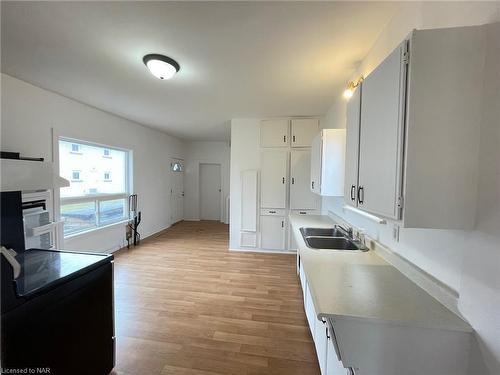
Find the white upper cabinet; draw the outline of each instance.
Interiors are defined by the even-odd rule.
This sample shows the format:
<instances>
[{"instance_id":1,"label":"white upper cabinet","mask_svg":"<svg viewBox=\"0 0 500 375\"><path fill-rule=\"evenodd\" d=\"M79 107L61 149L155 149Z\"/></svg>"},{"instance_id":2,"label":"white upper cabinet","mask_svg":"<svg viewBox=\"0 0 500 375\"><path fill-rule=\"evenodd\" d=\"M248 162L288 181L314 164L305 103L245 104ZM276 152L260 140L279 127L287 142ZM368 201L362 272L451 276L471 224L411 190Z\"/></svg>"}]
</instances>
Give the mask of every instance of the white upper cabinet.
<instances>
[{"instance_id":1,"label":"white upper cabinet","mask_svg":"<svg viewBox=\"0 0 500 375\"><path fill-rule=\"evenodd\" d=\"M401 182L400 177L403 152L402 144L404 113L404 94L406 66L402 62L406 47L406 42L391 53L363 82L361 110L361 132L359 158L359 174L358 205L370 212L392 218L397 219L399 215L399 210L397 199L401 191Z\"/></svg>"},{"instance_id":2,"label":"white upper cabinet","mask_svg":"<svg viewBox=\"0 0 500 375\"><path fill-rule=\"evenodd\" d=\"M260 133L261 147L288 147L289 143L289 119L271 119L269 120L261 120Z\"/></svg>"},{"instance_id":3,"label":"white upper cabinet","mask_svg":"<svg viewBox=\"0 0 500 375\"><path fill-rule=\"evenodd\" d=\"M363 81L361 95L360 127L356 127L358 102L357 91L347 109L347 165L345 191L345 201L373 214L402 221L401 226L412 228L468 229L474 228L477 195L479 138L478 125L481 115L483 92L483 64L486 48L482 27L453 28L415 31ZM352 186L356 184L356 174L358 180L354 203L350 198ZM359 137L359 165L356 171L356 141Z\"/></svg>"},{"instance_id":4,"label":"white upper cabinet","mask_svg":"<svg viewBox=\"0 0 500 375\"><path fill-rule=\"evenodd\" d=\"M311 150L291 150L290 183L290 209L314 209L318 208L318 196L312 193L310 187Z\"/></svg>"},{"instance_id":5,"label":"white upper cabinet","mask_svg":"<svg viewBox=\"0 0 500 375\"><path fill-rule=\"evenodd\" d=\"M287 173L288 151L284 150L272 150L270 149L261 151L261 208L286 208L286 197L288 180Z\"/></svg>"},{"instance_id":6,"label":"white upper cabinet","mask_svg":"<svg viewBox=\"0 0 500 375\"><path fill-rule=\"evenodd\" d=\"M311 147L312 141L314 137L318 134L319 130L319 119L291 119L291 147Z\"/></svg>"},{"instance_id":7,"label":"white upper cabinet","mask_svg":"<svg viewBox=\"0 0 500 375\"><path fill-rule=\"evenodd\" d=\"M345 173L345 180L344 197L345 203L357 207L358 176L359 148L360 124L361 98L362 83L356 90L347 105L346 118L346 150Z\"/></svg>"},{"instance_id":8,"label":"white upper cabinet","mask_svg":"<svg viewBox=\"0 0 500 375\"><path fill-rule=\"evenodd\" d=\"M346 133L346 129L324 129L313 139L311 151L311 175L310 188L312 192L324 196L344 196L345 151Z\"/></svg>"}]
</instances>

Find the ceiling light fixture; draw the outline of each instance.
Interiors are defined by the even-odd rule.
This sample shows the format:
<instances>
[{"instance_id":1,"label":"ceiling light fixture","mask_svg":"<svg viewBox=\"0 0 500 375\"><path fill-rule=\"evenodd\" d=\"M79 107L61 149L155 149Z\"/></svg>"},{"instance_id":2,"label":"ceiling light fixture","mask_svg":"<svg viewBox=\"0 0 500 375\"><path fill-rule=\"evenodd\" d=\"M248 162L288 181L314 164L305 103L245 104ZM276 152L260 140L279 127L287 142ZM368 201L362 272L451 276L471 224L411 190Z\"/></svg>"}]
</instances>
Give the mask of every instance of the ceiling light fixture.
<instances>
[{"instance_id":1,"label":"ceiling light fixture","mask_svg":"<svg viewBox=\"0 0 500 375\"><path fill-rule=\"evenodd\" d=\"M153 75L158 78L163 80L167 80L173 77L180 69L180 65L176 61L169 57L163 55L157 54L148 54L143 57L143 61Z\"/></svg>"},{"instance_id":2,"label":"ceiling light fixture","mask_svg":"<svg viewBox=\"0 0 500 375\"><path fill-rule=\"evenodd\" d=\"M350 99L353 95L356 88L363 82L364 78L362 75L357 81L355 84L353 81L349 81L346 89L344 90L343 95L345 99Z\"/></svg>"}]
</instances>

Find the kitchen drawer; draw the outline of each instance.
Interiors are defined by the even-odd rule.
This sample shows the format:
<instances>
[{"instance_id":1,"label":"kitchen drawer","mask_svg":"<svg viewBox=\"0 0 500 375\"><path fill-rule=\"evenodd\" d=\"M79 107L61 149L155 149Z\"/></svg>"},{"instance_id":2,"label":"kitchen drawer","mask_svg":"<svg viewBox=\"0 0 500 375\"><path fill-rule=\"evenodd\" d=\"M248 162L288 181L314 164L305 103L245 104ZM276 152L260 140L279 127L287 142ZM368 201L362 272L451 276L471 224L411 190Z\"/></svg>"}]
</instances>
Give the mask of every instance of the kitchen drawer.
<instances>
[{"instance_id":1,"label":"kitchen drawer","mask_svg":"<svg viewBox=\"0 0 500 375\"><path fill-rule=\"evenodd\" d=\"M302 215L320 215L321 213L322 212L318 209L307 210L293 209L295 210L291 210L292 215L293 214Z\"/></svg>"},{"instance_id":2,"label":"kitchen drawer","mask_svg":"<svg viewBox=\"0 0 500 375\"><path fill-rule=\"evenodd\" d=\"M261 209L260 215L265 215L282 216L286 216L286 210L284 209Z\"/></svg>"}]
</instances>

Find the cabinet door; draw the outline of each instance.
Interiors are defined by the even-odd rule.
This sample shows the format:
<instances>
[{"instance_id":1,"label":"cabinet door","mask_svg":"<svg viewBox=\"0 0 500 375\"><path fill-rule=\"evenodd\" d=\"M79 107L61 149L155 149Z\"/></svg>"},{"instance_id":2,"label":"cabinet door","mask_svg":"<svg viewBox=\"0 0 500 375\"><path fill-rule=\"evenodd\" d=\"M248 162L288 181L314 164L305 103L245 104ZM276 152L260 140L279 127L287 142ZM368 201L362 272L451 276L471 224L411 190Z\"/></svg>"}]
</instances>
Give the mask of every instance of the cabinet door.
<instances>
[{"instance_id":1,"label":"cabinet door","mask_svg":"<svg viewBox=\"0 0 500 375\"><path fill-rule=\"evenodd\" d=\"M305 285L305 293L304 300L305 298L304 306L307 320L311 333L311 334L314 339L315 323L316 318L317 320L316 314L309 287L308 283L306 278Z\"/></svg>"},{"instance_id":2,"label":"cabinet door","mask_svg":"<svg viewBox=\"0 0 500 375\"><path fill-rule=\"evenodd\" d=\"M321 180L321 170L322 148L322 141L321 134L318 134L313 140L311 150L311 159L310 182L310 186L311 191L317 194L320 194Z\"/></svg>"},{"instance_id":3,"label":"cabinet door","mask_svg":"<svg viewBox=\"0 0 500 375\"><path fill-rule=\"evenodd\" d=\"M399 218L399 210L397 204L397 198L400 193L401 185L401 166L403 143L404 90L406 75L406 67L402 62L403 48L401 45L385 59L363 82L361 110L361 121L358 206L366 211L392 218Z\"/></svg>"},{"instance_id":4,"label":"cabinet door","mask_svg":"<svg viewBox=\"0 0 500 375\"><path fill-rule=\"evenodd\" d=\"M261 139L261 147L287 147L289 143L289 120L277 119L275 120L265 120L261 121L260 131Z\"/></svg>"},{"instance_id":5,"label":"cabinet door","mask_svg":"<svg viewBox=\"0 0 500 375\"><path fill-rule=\"evenodd\" d=\"M316 209L318 206L318 196L312 193L309 184L310 184L311 166L311 150L294 150L291 152L290 197L290 209Z\"/></svg>"},{"instance_id":6,"label":"cabinet door","mask_svg":"<svg viewBox=\"0 0 500 375\"><path fill-rule=\"evenodd\" d=\"M261 208L286 208L287 165L288 155L288 151L280 150L266 150L261 152Z\"/></svg>"},{"instance_id":7,"label":"cabinet door","mask_svg":"<svg viewBox=\"0 0 500 375\"><path fill-rule=\"evenodd\" d=\"M292 137L291 142L292 147L311 147L312 140L317 134L319 130L319 119L291 119L291 133Z\"/></svg>"},{"instance_id":8,"label":"cabinet door","mask_svg":"<svg viewBox=\"0 0 500 375\"><path fill-rule=\"evenodd\" d=\"M349 373L347 369L343 365L341 361L339 361L336 353L332 339L332 336L330 332L328 332L327 353L327 358L326 375L345 375Z\"/></svg>"},{"instance_id":9,"label":"cabinet door","mask_svg":"<svg viewBox=\"0 0 500 375\"><path fill-rule=\"evenodd\" d=\"M327 337L326 324L316 318L315 322L314 339L315 346L319 365L320 369L322 375L327 375Z\"/></svg>"},{"instance_id":10,"label":"cabinet door","mask_svg":"<svg viewBox=\"0 0 500 375\"><path fill-rule=\"evenodd\" d=\"M346 153L344 191L344 197L345 203L357 207L358 171L359 155L360 117L362 90L362 86L358 86L358 87L349 101L347 105L346 122Z\"/></svg>"},{"instance_id":11,"label":"cabinet door","mask_svg":"<svg viewBox=\"0 0 500 375\"><path fill-rule=\"evenodd\" d=\"M285 218L282 216L262 215L261 218L261 248L265 249L280 250L285 250L285 232L286 234L285 225Z\"/></svg>"}]
</instances>

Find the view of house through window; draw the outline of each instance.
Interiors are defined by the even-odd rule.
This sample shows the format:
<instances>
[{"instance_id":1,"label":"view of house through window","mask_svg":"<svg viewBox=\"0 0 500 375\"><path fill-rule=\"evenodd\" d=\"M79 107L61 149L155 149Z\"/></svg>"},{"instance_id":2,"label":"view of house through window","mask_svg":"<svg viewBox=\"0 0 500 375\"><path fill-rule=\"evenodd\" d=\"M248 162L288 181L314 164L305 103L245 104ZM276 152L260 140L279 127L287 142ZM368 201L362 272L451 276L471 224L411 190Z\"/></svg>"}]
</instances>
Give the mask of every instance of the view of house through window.
<instances>
[{"instance_id":1,"label":"view of house through window","mask_svg":"<svg viewBox=\"0 0 500 375\"><path fill-rule=\"evenodd\" d=\"M73 140L59 139L59 161L60 175L70 181L70 186L62 188L60 192L61 200L61 217L64 222L64 235L66 236L122 221L128 217L128 197L130 184L128 171L129 159L129 151L116 149Z\"/></svg>"}]
</instances>

